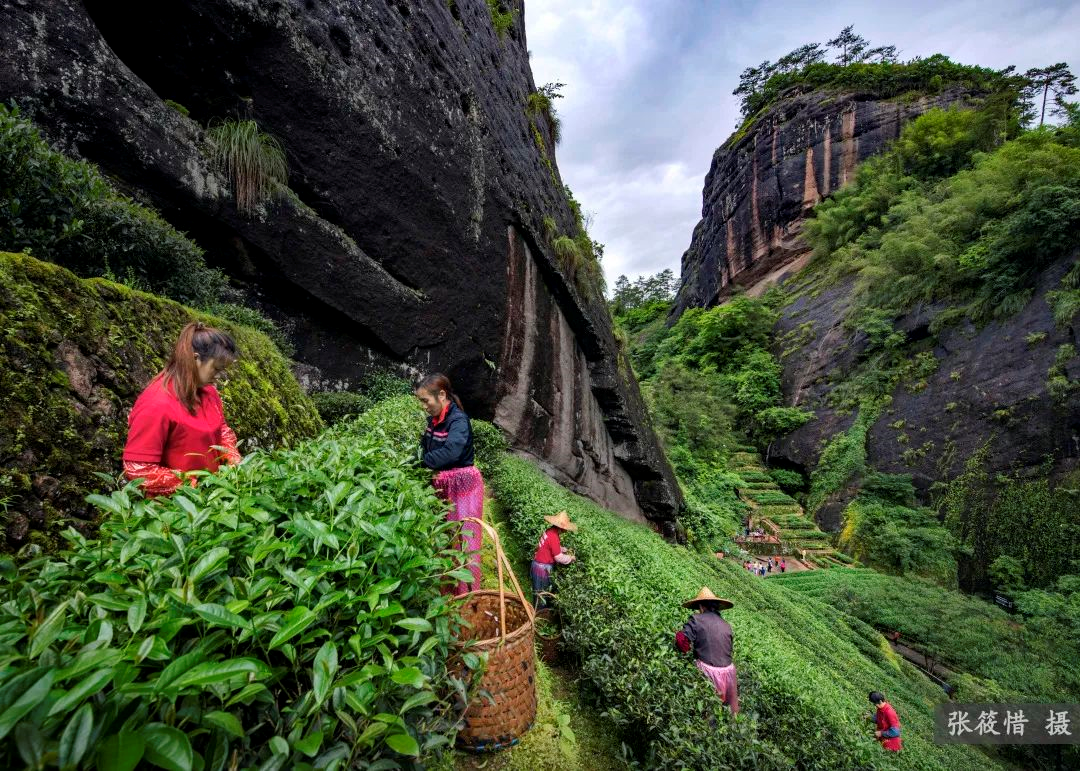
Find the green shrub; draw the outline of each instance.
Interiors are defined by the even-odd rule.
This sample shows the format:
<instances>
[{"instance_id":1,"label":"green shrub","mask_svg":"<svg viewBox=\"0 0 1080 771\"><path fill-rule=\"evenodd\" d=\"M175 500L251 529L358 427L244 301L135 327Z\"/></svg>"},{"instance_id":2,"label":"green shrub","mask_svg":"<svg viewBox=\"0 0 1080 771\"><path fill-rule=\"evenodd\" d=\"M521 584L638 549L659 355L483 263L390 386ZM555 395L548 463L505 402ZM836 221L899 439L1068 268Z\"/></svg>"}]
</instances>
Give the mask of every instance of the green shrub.
<instances>
[{"instance_id":1,"label":"green shrub","mask_svg":"<svg viewBox=\"0 0 1080 771\"><path fill-rule=\"evenodd\" d=\"M576 241L568 236L562 235L555 238L552 242L552 247L564 270L573 278L581 267L582 259L581 251Z\"/></svg>"},{"instance_id":2,"label":"green shrub","mask_svg":"<svg viewBox=\"0 0 1080 771\"><path fill-rule=\"evenodd\" d=\"M959 87L979 92L1013 92L1018 86L1006 73L986 68L955 63L942 54L905 62L859 62L846 65L816 62L800 69L774 74L756 91L744 99L743 114L753 116L772 105L795 87L804 90L854 91L880 98L896 97L910 92L923 93L937 93L948 87ZM1016 121L1015 108L1011 120Z\"/></svg>"},{"instance_id":3,"label":"green shrub","mask_svg":"<svg viewBox=\"0 0 1080 771\"><path fill-rule=\"evenodd\" d=\"M1047 266L1080 243L1080 149L1058 143L1051 132L1035 130L989 152L970 155L974 165L937 182L903 174L899 149L861 167L855 183L818 206L806 229L817 259L828 261L834 273L856 273L856 297L848 313L851 320L870 309L880 309L888 320L921 302L955 301L968 303L970 313L978 320L1015 313L1029 301L1036 277ZM928 113L905 127L897 147L940 115ZM925 147L911 156L936 163L932 147ZM958 127L956 137L967 136ZM954 161L939 161L950 168Z\"/></svg>"},{"instance_id":4,"label":"green shrub","mask_svg":"<svg viewBox=\"0 0 1080 771\"><path fill-rule=\"evenodd\" d=\"M491 20L497 35L500 40L513 28L516 11L514 8L503 10L504 6L502 0L486 0Z\"/></svg>"},{"instance_id":5,"label":"green shrub","mask_svg":"<svg viewBox=\"0 0 1080 771\"><path fill-rule=\"evenodd\" d=\"M1073 472L1054 482L1042 473L1034 478L992 477L987 470L988 443L969 456L962 472L948 484L941 498L940 511L946 526L971 553L964 579L965 588L983 588L990 577L990 567L999 557L1008 556L1020 560L1023 565L1023 578L1030 588L1043 588L1052 585L1071 560L1080 559L1080 511L1076 499L1076 491L1080 485L1080 474Z\"/></svg>"},{"instance_id":6,"label":"green shrub","mask_svg":"<svg viewBox=\"0 0 1080 771\"><path fill-rule=\"evenodd\" d=\"M446 668L456 616L438 586L454 564L444 510L406 448L379 434L350 431L303 444L294 450L249 456L242 465L201 477L198 488L184 488L172 497L142 500L131 485L108 496L90 496L106 515L97 542L71 534L71 551L3 568L0 611L5 669L0 687L10 740L0 744L4 767L131 768L140 762L173 769L243 767L346 767L360 759L387 767L446 747L454 732L453 698L464 690Z\"/></svg>"},{"instance_id":7,"label":"green shrub","mask_svg":"<svg viewBox=\"0 0 1080 771\"><path fill-rule=\"evenodd\" d=\"M316 392L311 394L311 398L324 422L329 426L334 425L346 419L358 417L371 407L373 403L372 399L363 394L347 391L339 391L335 392Z\"/></svg>"},{"instance_id":8,"label":"green shrub","mask_svg":"<svg viewBox=\"0 0 1080 771\"><path fill-rule=\"evenodd\" d=\"M508 447L508 442L500 429L492 423L482 420L472 419L475 464L485 475L492 470Z\"/></svg>"},{"instance_id":9,"label":"green shrub","mask_svg":"<svg viewBox=\"0 0 1080 771\"><path fill-rule=\"evenodd\" d=\"M844 512L844 526L837 546L854 555L859 561L883 570L903 575L909 573L930 577L947 586L955 586L957 578L957 555L962 551L959 543L930 510L892 504L862 494L858 499L847 506Z\"/></svg>"},{"instance_id":10,"label":"green shrub","mask_svg":"<svg viewBox=\"0 0 1080 771\"><path fill-rule=\"evenodd\" d=\"M0 250L32 253L35 257L57 263L84 277L118 276L138 287L199 308L217 302L226 284L224 274L207 266L201 249L150 209L117 192L92 164L72 160L50 148L30 122L21 116L18 109L0 104L0 219Z\"/></svg>"},{"instance_id":11,"label":"green shrub","mask_svg":"<svg viewBox=\"0 0 1080 771\"><path fill-rule=\"evenodd\" d=\"M769 470L768 474L771 478L778 485L786 492L790 494L805 489L806 480L800 472L784 469L775 468Z\"/></svg>"},{"instance_id":12,"label":"green shrub","mask_svg":"<svg viewBox=\"0 0 1080 771\"><path fill-rule=\"evenodd\" d=\"M359 392L368 397L375 403L392 397L405 395L412 396L413 392L412 383L407 379L388 371L376 371L365 376L361 381L358 388Z\"/></svg>"},{"instance_id":13,"label":"green shrub","mask_svg":"<svg viewBox=\"0 0 1080 771\"><path fill-rule=\"evenodd\" d=\"M1061 593L1029 592L1019 603L1031 617L1012 616L987 601L944 588L925 579L885 575L869 569L834 568L827 570L795 573L769 579L806 597L821 600L880 629L901 632L906 644L926 653L928 659L960 673L952 684L958 686L958 700L989 698L997 702L1032 702L1073 701L1080 695L1080 663L1075 609L1080 598L1071 596L1068 576ZM1057 761L1051 748L1026 746L1007 749L1005 759L1022 768L1053 768ZM1075 766L1080 757L1075 746L1066 750L1065 767Z\"/></svg>"},{"instance_id":14,"label":"green shrub","mask_svg":"<svg viewBox=\"0 0 1080 771\"><path fill-rule=\"evenodd\" d=\"M208 308L208 312L220 318L250 327L263 333L275 344L281 354L287 358L291 358L295 353L295 347L280 326L254 308L232 303L215 303Z\"/></svg>"},{"instance_id":15,"label":"green shrub","mask_svg":"<svg viewBox=\"0 0 1080 771\"><path fill-rule=\"evenodd\" d=\"M261 130L254 120L225 120L210 127L207 132L212 157L231 181L237 209L250 214L274 194L286 186L288 181L288 170L284 150L279 141Z\"/></svg>"}]
</instances>

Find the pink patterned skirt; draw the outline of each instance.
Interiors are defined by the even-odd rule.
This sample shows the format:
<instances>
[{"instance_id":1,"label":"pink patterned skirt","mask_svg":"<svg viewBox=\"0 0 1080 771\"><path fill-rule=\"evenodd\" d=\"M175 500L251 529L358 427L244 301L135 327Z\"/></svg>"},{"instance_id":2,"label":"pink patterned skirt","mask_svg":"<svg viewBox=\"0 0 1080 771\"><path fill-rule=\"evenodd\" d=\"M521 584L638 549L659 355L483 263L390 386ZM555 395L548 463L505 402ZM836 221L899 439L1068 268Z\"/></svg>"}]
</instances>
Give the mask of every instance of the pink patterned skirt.
<instances>
[{"instance_id":1,"label":"pink patterned skirt","mask_svg":"<svg viewBox=\"0 0 1080 771\"><path fill-rule=\"evenodd\" d=\"M714 686L721 699L730 709L732 713L738 713L739 707L736 669L733 663L725 667L715 667L707 664L698 659L695 663L697 667L709 680Z\"/></svg>"},{"instance_id":2,"label":"pink patterned skirt","mask_svg":"<svg viewBox=\"0 0 1080 771\"><path fill-rule=\"evenodd\" d=\"M437 473L433 479L433 485L438 495L454 505L447 515L449 521L459 521L467 517L483 520L484 483L480 471L473 466L463 468L449 469ZM473 576L472 582L458 582L454 594L462 594L480 588L482 532L478 523L468 522L462 524L460 536L460 549L467 554L464 563Z\"/></svg>"}]
</instances>

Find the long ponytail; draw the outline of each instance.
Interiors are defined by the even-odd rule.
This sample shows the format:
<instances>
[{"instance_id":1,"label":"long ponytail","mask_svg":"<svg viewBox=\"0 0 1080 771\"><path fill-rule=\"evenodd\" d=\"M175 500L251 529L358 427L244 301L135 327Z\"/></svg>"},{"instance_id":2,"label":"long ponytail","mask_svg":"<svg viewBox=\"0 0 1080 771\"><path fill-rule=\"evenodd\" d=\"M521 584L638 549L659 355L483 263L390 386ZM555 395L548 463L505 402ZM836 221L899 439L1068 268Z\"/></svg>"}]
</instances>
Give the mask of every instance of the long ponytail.
<instances>
[{"instance_id":1,"label":"long ponytail","mask_svg":"<svg viewBox=\"0 0 1080 771\"><path fill-rule=\"evenodd\" d=\"M460 400L453 390L450 379L444 373L433 373L418 381L414 387L414 391L423 389L437 395L438 391L445 391L448 398L456 404L456 406L464 412L463 406Z\"/></svg>"},{"instance_id":2,"label":"long ponytail","mask_svg":"<svg viewBox=\"0 0 1080 771\"><path fill-rule=\"evenodd\" d=\"M232 360L238 357L237 348L231 336L224 332L201 322L193 322L186 325L180 333L173 351L165 367L156 377L166 389L171 389L190 414L194 414L198 399L198 390L201 384L195 354L203 361L220 358Z\"/></svg>"}]
</instances>

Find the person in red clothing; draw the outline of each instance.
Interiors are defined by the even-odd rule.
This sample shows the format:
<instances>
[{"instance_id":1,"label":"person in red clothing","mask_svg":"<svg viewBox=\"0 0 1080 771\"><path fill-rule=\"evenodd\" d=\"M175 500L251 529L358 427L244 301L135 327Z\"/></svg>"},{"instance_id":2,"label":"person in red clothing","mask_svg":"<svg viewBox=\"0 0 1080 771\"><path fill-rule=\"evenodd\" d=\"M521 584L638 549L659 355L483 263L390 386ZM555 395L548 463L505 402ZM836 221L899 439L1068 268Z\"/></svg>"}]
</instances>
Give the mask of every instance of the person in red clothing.
<instances>
[{"instance_id":1,"label":"person in red clothing","mask_svg":"<svg viewBox=\"0 0 1080 771\"><path fill-rule=\"evenodd\" d=\"M869 700L875 707L875 713L870 717L875 721L876 729L874 735L881 743L883 748L888 751L897 752L901 751L900 723L894 708L886 701L882 693L874 691L869 693Z\"/></svg>"},{"instance_id":2,"label":"person in red clothing","mask_svg":"<svg viewBox=\"0 0 1080 771\"><path fill-rule=\"evenodd\" d=\"M546 603L543 593L550 591L555 564L569 564L575 561L575 556L563 550L559 531L576 532L578 526L570 520L567 511L561 511L554 515L544 517L549 526L541 537L530 567L530 576L534 592L534 604L537 609L544 607Z\"/></svg>"},{"instance_id":3,"label":"person in red clothing","mask_svg":"<svg viewBox=\"0 0 1080 771\"><path fill-rule=\"evenodd\" d=\"M237 358L236 344L228 334L199 322L193 322L183 328L168 362L138 397L129 415L129 432L123 455L125 477L131 480L143 480L141 487L148 496L171 494L184 482L184 473L199 470L216 471L222 462L233 464L240 461L236 435L226 423L221 399L213 383Z\"/></svg>"}]
</instances>

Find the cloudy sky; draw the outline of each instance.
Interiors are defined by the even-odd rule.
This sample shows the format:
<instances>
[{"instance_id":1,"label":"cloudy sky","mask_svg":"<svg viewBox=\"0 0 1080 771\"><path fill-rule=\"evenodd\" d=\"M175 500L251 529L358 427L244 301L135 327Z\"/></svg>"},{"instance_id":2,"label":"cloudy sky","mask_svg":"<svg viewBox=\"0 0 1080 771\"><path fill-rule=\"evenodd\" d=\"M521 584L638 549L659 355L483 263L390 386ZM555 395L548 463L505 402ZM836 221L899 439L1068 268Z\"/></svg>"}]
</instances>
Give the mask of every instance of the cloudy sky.
<instances>
[{"instance_id":1,"label":"cloudy sky","mask_svg":"<svg viewBox=\"0 0 1080 771\"><path fill-rule=\"evenodd\" d=\"M744 67L776 59L805 42L825 42L849 23L873 45L896 44L903 59L940 52L959 62L999 68L1014 64L1021 70L1066 60L1076 73L1080 68L1080 3L1075 0L897 0L888 3L845 0L816 3L775 0L526 0L526 34L536 83L564 82L564 98L555 102L563 122L563 139L557 151L559 169L585 210L593 215L591 234L607 246L603 265L610 285L620 273L632 276L672 268L678 276L680 260L700 216L702 185L714 150L730 135L738 120L738 100L731 94Z\"/></svg>"}]
</instances>

